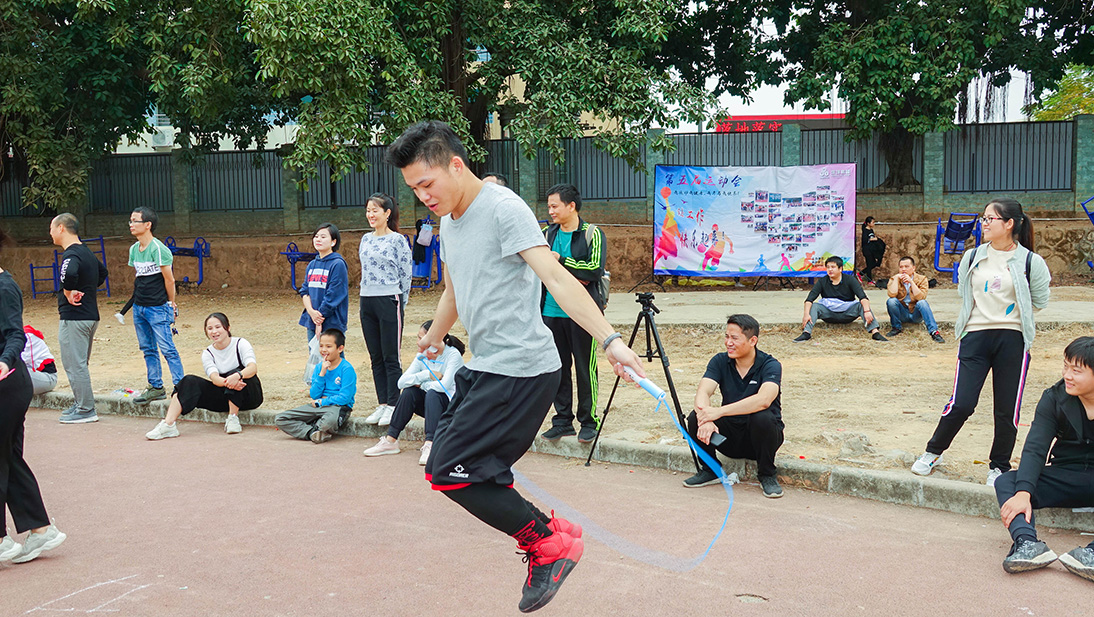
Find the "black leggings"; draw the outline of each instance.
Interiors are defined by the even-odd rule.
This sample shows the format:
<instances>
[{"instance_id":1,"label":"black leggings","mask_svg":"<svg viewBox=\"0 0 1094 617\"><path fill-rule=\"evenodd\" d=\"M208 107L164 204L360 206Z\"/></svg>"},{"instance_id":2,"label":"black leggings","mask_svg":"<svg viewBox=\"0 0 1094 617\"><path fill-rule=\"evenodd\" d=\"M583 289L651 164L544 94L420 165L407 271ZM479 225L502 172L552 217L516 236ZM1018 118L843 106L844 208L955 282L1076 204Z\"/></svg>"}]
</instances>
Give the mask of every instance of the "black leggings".
<instances>
[{"instance_id":1,"label":"black leggings","mask_svg":"<svg viewBox=\"0 0 1094 617\"><path fill-rule=\"evenodd\" d=\"M990 467L1005 472L1011 469L1010 461L1016 440L1021 402L1030 356L1025 352L1022 333L1014 330L985 330L966 333L959 342L958 364L952 397L944 408L936 429L926 448L927 452L940 455L948 448L965 422L974 412L989 370L993 373L994 437L990 453Z\"/></svg>"},{"instance_id":2,"label":"black leggings","mask_svg":"<svg viewBox=\"0 0 1094 617\"><path fill-rule=\"evenodd\" d=\"M443 491L445 495L454 501L478 519L498 530L517 539L522 544L531 544L536 539L550 536L552 533L546 525L550 521L549 517L525 499L511 486L504 486L489 482L469 485L463 488Z\"/></svg>"},{"instance_id":3,"label":"black leggings","mask_svg":"<svg viewBox=\"0 0 1094 617\"><path fill-rule=\"evenodd\" d=\"M33 387L29 373L22 360L17 358L10 374L0 384L0 519L3 523L4 536L8 535L4 510L5 505L10 512L18 533L49 525L49 520L36 478L23 457L24 431L25 416L33 395Z\"/></svg>"},{"instance_id":4,"label":"black leggings","mask_svg":"<svg viewBox=\"0 0 1094 617\"><path fill-rule=\"evenodd\" d=\"M225 413L229 412L229 402L235 404L239 410L249 410L256 409L263 402L263 395L260 381L257 375L244 381L247 385L240 391L214 385L211 381L194 375L187 375L180 380L176 387L175 393L182 408L181 412L184 416L199 407L215 412Z\"/></svg>"},{"instance_id":5,"label":"black leggings","mask_svg":"<svg viewBox=\"0 0 1094 617\"><path fill-rule=\"evenodd\" d=\"M423 416L425 420L425 441L432 441L440 417L449 404L449 397L444 393L413 386L404 389L398 398L387 434L391 437L397 439L410 420L415 414Z\"/></svg>"},{"instance_id":6,"label":"black leggings","mask_svg":"<svg viewBox=\"0 0 1094 617\"><path fill-rule=\"evenodd\" d=\"M364 337L370 358L373 378L379 404L396 405L399 395L398 380L402 373L399 354L403 323L403 308L400 295L388 296L360 296L360 318Z\"/></svg>"}]
</instances>

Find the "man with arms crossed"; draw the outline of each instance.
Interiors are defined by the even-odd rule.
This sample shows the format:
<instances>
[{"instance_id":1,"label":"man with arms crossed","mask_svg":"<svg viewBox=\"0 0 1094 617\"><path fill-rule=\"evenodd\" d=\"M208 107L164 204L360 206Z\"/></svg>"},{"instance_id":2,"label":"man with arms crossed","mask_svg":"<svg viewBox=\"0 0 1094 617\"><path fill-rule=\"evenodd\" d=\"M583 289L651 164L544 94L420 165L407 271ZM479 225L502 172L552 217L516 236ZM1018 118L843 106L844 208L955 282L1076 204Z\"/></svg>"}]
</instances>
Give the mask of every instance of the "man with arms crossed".
<instances>
[{"instance_id":1,"label":"man with arms crossed","mask_svg":"<svg viewBox=\"0 0 1094 617\"><path fill-rule=\"evenodd\" d=\"M425 472L431 485L485 523L514 538L530 564L519 609L526 613L548 604L583 552L580 526L543 513L513 489L512 466L531 446L557 391L560 379L560 360L551 335L540 315L541 281L567 314L602 344L617 374L623 375L624 364L644 376L637 355L625 345L579 282L552 256L530 207L509 189L482 181L470 171L465 148L450 126L440 121L426 121L408 128L388 149L388 162L401 169L404 181L430 210L441 217L441 247L445 284L431 327L418 346L431 360L458 317L467 329L472 360L457 372L454 397L439 421Z\"/></svg>"},{"instance_id":2,"label":"man with arms crossed","mask_svg":"<svg viewBox=\"0 0 1094 617\"><path fill-rule=\"evenodd\" d=\"M944 343L931 309L926 299L929 289L929 284L926 276L916 273L915 260L910 256L903 256L898 263L899 273L890 279L887 286L888 299L887 308L891 323L891 329L886 336L893 337L902 333L902 323L916 323L922 321L934 342Z\"/></svg>"}]
</instances>

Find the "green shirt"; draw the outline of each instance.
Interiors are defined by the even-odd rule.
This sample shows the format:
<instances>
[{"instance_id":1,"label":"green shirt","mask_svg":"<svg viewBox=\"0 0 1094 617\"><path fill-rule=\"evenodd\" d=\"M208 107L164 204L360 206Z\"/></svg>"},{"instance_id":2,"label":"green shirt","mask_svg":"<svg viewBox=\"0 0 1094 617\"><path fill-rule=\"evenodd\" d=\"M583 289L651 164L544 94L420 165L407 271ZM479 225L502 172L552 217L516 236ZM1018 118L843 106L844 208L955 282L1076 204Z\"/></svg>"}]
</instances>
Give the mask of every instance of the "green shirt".
<instances>
[{"instance_id":1,"label":"green shirt","mask_svg":"<svg viewBox=\"0 0 1094 617\"><path fill-rule=\"evenodd\" d=\"M550 249L557 253L563 258L572 257L571 245L572 237L574 232L567 232L559 230ZM543 315L549 317L568 317L568 315L562 310L549 292L545 290L546 295L543 310Z\"/></svg>"}]
</instances>

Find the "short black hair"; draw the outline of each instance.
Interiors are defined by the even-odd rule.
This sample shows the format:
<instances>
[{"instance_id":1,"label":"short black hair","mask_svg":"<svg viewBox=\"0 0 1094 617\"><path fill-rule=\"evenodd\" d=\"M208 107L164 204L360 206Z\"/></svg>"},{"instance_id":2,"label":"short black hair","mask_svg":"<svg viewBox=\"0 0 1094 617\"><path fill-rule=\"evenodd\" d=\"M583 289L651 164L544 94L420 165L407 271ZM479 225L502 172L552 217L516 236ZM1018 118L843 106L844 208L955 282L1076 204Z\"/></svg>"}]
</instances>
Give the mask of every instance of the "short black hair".
<instances>
[{"instance_id":1,"label":"short black hair","mask_svg":"<svg viewBox=\"0 0 1094 617\"><path fill-rule=\"evenodd\" d=\"M546 192L547 197L557 194L562 202L565 204L572 202L575 204L575 210L580 212L582 203L580 193L574 185L566 183L561 183L550 187Z\"/></svg>"},{"instance_id":2,"label":"short black hair","mask_svg":"<svg viewBox=\"0 0 1094 617\"><path fill-rule=\"evenodd\" d=\"M898 263L901 261L907 260L911 262L913 266L916 264L916 260L912 257L906 255L901 257L898 261Z\"/></svg>"},{"instance_id":3,"label":"short black hair","mask_svg":"<svg viewBox=\"0 0 1094 617\"><path fill-rule=\"evenodd\" d=\"M64 212L57 215L54 220L58 226L62 227L69 233L78 235L79 231L79 222L76 216L68 212Z\"/></svg>"},{"instance_id":4,"label":"short black hair","mask_svg":"<svg viewBox=\"0 0 1094 617\"><path fill-rule=\"evenodd\" d=\"M727 317L727 326L732 324L737 325L745 336L750 338L759 335L760 326L757 320L748 314L734 314Z\"/></svg>"},{"instance_id":5,"label":"short black hair","mask_svg":"<svg viewBox=\"0 0 1094 617\"><path fill-rule=\"evenodd\" d=\"M405 168L416 162L424 162L433 167L446 167L453 156L461 157L465 165L470 165L466 149L450 125L442 121L428 120L414 125L405 130L387 149L386 160L389 164L401 169Z\"/></svg>"},{"instance_id":6,"label":"short black hair","mask_svg":"<svg viewBox=\"0 0 1094 617\"><path fill-rule=\"evenodd\" d=\"M830 263L834 263L838 267L842 268L845 262L841 257L832 255L825 260L825 268Z\"/></svg>"},{"instance_id":7,"label":"short black hair","mask_svg":"<svg viewBox=\"0 0 1094 617\"><path fill-rule=\"evenodd\" d=\"M1087 336L1077 338L1073 341L1065 348L1064 353L1065 359L1070 362L1074 362L1094 370L1094 337Z\"/></svg>"},{"instance_id":8,"label":"short black hair","mask_svg":"<svg viewBox=\"0 0 1094 617\"><path fill-rule=\"evenodd\" d=\"M131 212L138 213L141 215L142 222L150 222L151 224L150 231L154 233L158 222L158 217L152 209L145 206L141 206L136 208Z\"/></svg>"},{"instance_id":9,"label":"short black hair","mask_svg":"<svg viewBox=\"0 0 1094 617\"><path fill-rule=\"evenodd\" d=\"M328 328L321 332L320 336L328 336L333 338L337 347L341 347L345 345L345 335L342 330L335 328Z\"/></svg>"},{"instance_id":10,"label":"short black hair","mask_svg":"<svg viewBox=\"0 0 1094 617\"><path fill-rule=\"evenodd\" d=\"M313 234L313 238L320 230L327 229L333 241L332 250L338 253L341 246L340 234L339 230L335 224L328 222L324 222L319 225Z\"/></svg>"},{"instance_id":11,"label":"short black hair","mask_svg":"<svg viewBox=\"0 0 1094 617\"><path fill-rule=\"evenodd\" d=\"M501 186L508 187L509 185L508 177L502 173L490 171L484 174L483 177L484 178L492 176L497 179L497 183Z\"/></svg>"}]
</instances>

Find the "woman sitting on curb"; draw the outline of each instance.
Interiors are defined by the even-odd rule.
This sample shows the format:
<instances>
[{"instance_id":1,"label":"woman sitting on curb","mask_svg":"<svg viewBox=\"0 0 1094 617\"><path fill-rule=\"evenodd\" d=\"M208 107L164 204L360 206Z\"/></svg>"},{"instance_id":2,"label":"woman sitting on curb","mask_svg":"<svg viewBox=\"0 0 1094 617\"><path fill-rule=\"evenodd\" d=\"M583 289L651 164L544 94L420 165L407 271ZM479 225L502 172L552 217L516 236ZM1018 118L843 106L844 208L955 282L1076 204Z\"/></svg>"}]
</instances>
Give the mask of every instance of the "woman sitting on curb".
<instances>
[{"instance_id":1,"label":"woman sitting on curb","mask_svg":"<svg viewBox=\"0 0 1094 617\"><path fill-rule=\"evenodd\" d=\"M203 365L209 380L189 374L179 382L172 396L166 417L151 431L146 434L147 439L154 440L180 436L175 422L180 415L185 415L198 407L226 414L225 431L230 434L241 433L238 411L256 409L263 401L261 383L257 375L257 365L254 350L250 343L243 338L231 336L229 320L223 313L215 312L206 318L204 327L206 335L213 343L202 354Z\"/></svg>"},{"instance_id":2,"label":"woman sitting on curb","mask_svg":"<svg viewBox=\"0 0 1094 617\"><path fill-rule=\"evenodd\" d=\"M43 334L31 326L25 325L23 329L26 336L26 343L21 355L23 361L30 373L34 396L54 390L57 382L57 368L54 357L45 342Z\"/></svg>"},{"instance_id":3,"label":"woman sitting on curb","mask_svg":"<svg viewBox=\"0 0 1094 617\"><path fill-rule=\"evenodd\" d=\"M448 405L450 398L449 394L454 391L456 373L463 365L462 356L465 350L463 342L451 335L446 335L441 349L436 360L429 360L420 354L398 380L398 387L402 389L396 404L387 433L376 445L364 451L365 456L377 456L400 453L397 439L414 414L425 417L425 442L421 450L419 465L425 465L430 453L435 429L441 415ZM419 342L433 325L430 319L424 323L418 333Z\"/></svg>"}]
</instances>

